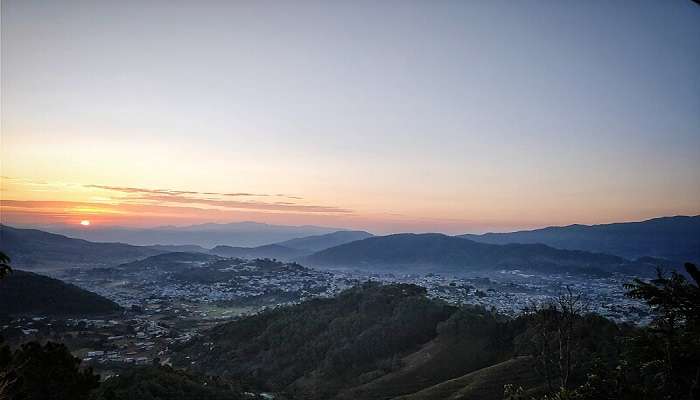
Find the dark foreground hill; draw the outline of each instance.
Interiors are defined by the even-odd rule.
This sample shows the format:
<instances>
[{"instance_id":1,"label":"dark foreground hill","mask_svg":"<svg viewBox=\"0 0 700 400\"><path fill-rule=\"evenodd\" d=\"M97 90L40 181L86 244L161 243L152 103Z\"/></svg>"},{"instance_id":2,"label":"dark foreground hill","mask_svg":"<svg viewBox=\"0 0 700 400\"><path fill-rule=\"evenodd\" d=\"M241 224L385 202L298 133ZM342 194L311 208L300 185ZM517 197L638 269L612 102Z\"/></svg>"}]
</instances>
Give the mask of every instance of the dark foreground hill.
<instances>
[{"instance_id":1,"label":"dark foreground hill","mask_svg":"<svg viewBox=\"0 0 700 400\"><path fill-rule=\"evenodd\" d=\"M237 400L241 399L256 400L258 396L246 396L241 388L228 386L221 382L190 374L164 366L150 366L146 367L134 367L104 382L93 395L93 400L126 400L149 399L188 400Z\"/></svg>"},{"instance_id":2,"label":"dark foreground hill","mask_svg":"<svg viewBox=\"0 0 700 400\"><path fill-rule=\"evenodd\" d=\"M497 269L501 268L528 269L555 272L570 271L575 272L612 271L627 265L628 261L620 257L603 254L572 250L562 250L539 244L524 244L492 245L440 234L398 234L386 236L375 237L353 242L327 249L304 258L303 261L311 266L326 267L396 270L414 272L460 272Z\"/></svg>"},{"instance_id":3,"label":"dark foreground hill","mask_svg":"<svg viewBox=\"0 0 700 400\"><path fill-rule=\"evenodd\" d=\"M473 393L490 394L479 399L501 399L503 391L496 388L500 382L514 383L536 391L541 384L536 374L532 359L525 357L508 363L516 354L517 342L529 343L529 316L511 320L480 308L459 308L426 298L425 289L406 284L388 285L366 284L341 293L337 298L312 300L295 306L281 308L218 326L204 333L202 337L176 350L174 363L203 373L253 382L261 388L301 399L389 399L397 396L414 394L453 379L459 379L465 384L451 389L440 388L441 392L456 392L475 382ZM596 353L599 346L611 343L617 331L615 325L599 317L584 324L586 330L596 332L596 337L580 345L582 351ZM488 367L492 368L480 374L467 376ZM481 382L483 376L489 376L489 383ZM415 398L430 398L421 395Z\"/></svg>"},{"instance_id":4,"label":"dark foreground hill","mask_svg":"<svg viewBox=\"0 0 700 400\"><path fill-rule=\"evenodd\" d=\"M20 268L32 270L44 270L79 267L105 267L112 266L157 254L164 252L151 248L135 246L119 243L95 243L80 239L75 239L34 229L20 229L0 224L0 249L10 256L13 265Z\"/></svg>"},{"instance_id":5,"label":"dark foreground hill","mask_svg":"<svg viewBox=\"0 0 700 400\"><path fill-rule=\"evenodd\" d=\"M0 282L0 314L26 314L49 315L77 315L102 314L120 311L120 307L115 303L99 295L82 289L76 286L45 276L19 270L15 270Z\"/></svg>"},{"instance_id":6,"label":"dark foreground hill","mask_svg":"<svg viewBox=\"0 0 700 400\"><path fill-rule=\"evenodd\" d=\"M700 261L700 216L677 216L659 218L638 222L591 225L573 225L507 233L489 233L482 235L462 235L461 237L485 243L497 244L518 243L541 243L563 249L574 249L612 254L631 259L647 256L680 261Z\"/></svg>"}]
</instances>

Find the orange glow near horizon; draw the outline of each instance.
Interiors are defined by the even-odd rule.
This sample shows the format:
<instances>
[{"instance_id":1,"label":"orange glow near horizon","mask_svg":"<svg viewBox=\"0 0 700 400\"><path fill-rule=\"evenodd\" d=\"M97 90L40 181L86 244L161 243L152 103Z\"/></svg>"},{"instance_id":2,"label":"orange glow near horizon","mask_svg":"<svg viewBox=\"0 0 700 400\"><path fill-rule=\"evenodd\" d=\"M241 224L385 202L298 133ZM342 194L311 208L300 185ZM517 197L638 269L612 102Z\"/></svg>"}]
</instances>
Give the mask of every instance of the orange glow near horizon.
<instances>
[{"instance_id":1,"label":"orange glow near horizon","mask_svg":"<svg viewBox=\"0 0 700 400\"><path fill-rule=\"evenodd\" d=\"M641 220L658 216L678 214L667 210L652 212L629 211L625 214L602 210L591 219L591 210L584 212L570 208L558 210L551 206L545 213L531 211L520 215L503 209L496 213L476 202L462 204L460 208L443 204L447 211L438 208L412 209L410 204L400 204L406 208L389 207L390 212L363 208L353 209L339 205L316 204L295 194L259 193L236 191L219 192L165 189L40 181L16 178L2 177L2 198L0 202L1 220L3 224L22 226L71 225L108 227L117 226L146 228L165 225L191 225L203 223L226 223L240 221L251 221L284 225L317 225L338 228L369 230L374 233L418 232L471 233L528 229L551 225L566 225L572 223L590 224ZM689 210L689 215L696 215L698 210ZM378 203L377 208L389 208ZM480 218L468 218L471 213Z\"/></svg>"}]
</instances>

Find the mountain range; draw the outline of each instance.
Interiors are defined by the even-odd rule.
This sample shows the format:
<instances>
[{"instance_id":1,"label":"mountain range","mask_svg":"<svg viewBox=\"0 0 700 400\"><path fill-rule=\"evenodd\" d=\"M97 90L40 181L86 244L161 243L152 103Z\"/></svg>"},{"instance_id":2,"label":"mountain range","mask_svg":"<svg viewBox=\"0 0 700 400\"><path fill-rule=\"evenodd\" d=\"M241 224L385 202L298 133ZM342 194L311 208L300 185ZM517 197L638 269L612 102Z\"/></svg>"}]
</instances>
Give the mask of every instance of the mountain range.
<instances>
[{"instance_id":1,"label":"mountain range","mask_svg":"<svg viewBox=\"0 0 700 400\"><path fill-rule=\"evenodd\" d=\"M449 236L441 234L400 234L377 236L361 231L338 231L302 237L251 247L241 246L217 245L210 249L194 244L173 244L146 246L138 246L120 243L96 243L32 229L19 229L0 224L0 249L8 253L17 267L31 270L114 266L169 252L201 253L225 257L254 258L272 258L284 261L296 261L306 265L325 268L345 268L415 272L462 272L498 268L526 269L547 272L568 272L595 273L624 272L645 275L657 266L676 268L684 261L696 261L700 256L700 216L690 217L668 217L639 222L589 226L553 227L532 231L478 235ZM231 225L237 226L241 235L248 227L261 225L277 229L263 224L244 223L240 224L207 224L184 229L189 234L196 235L202 228L225 236ZM287 227L286 235L301 227Z\"/></svg>"},{"instance_id":2,"label":"mountain range","mask_svg":"<svg viewBox=\"0 0 700 400\"><path fill-rule=\"evenodd\" d=\"M685 261L700 262L700 216L677 216L656 218L644 221L593 225L572 225L506 233L489 233L481 235L466 234L461 237L484 243L497 244L520 243L540 243L561 249L582 250L612 254L630 259L647 256L683 262Z\"/></svg>"},{"instance_id":3,"label":"mountain range","mask_svg":"<svg viewBox=\"0 0 700 400\"><path fill-rule=\"evenodd\" d=\"M289 261L294 260L321 250L373 236L372 234L364 231L339 231L330 233L299 238L272 244L254 247L249 247L217 246L210 250L209 253L227 257L252 258L270 258L285 261Z\"/></svg>"},{"instance_id":4,"label":"mountain range","mask_svg":"<svg viewBox=\"0 0 700 400\"><path fill-rule=\"evenodd\" d=\"M160 245L196 245L209 248L219 245L224 245L242 247L254 247L312 235L319 235L335 232L341 229L308 225L302 226L295 226L275 225L253 222L237 222L221 224L209 223L182 227L172 226L164 226L152 228L101 227L93 226L86 229L81 227L54 226L45 228L51 232L97 242L117 242L141 246Z\"/></svg>"},{"instance_id":5,"label":"mountain range","mask_svg":"<svg viewBox=\"0 0 700 400\"><path fill-rule=\"evenodd\" d=\"M375 269L410 272L461 272L498 269L502 268L532 270L538 270L546 272L593 272L612 271L624 266L630 262L618 256L575 250L562 250L540 244L518 244L496 245L476 242L471 240L439 234L397 234L385 236L374 237L348 243L320 251L301 259L302 263L317 267Z\"/></svg>"},{"instance_id":6,"label":"mountain range","mask_svg":"<svg viewBox=\"0 0 700 400\"><path fill-rule=\"evenodd\" d=\"M105 267L115 266L159 254L180 252L209 254L227 257L252 258L271 258L287 261L313 253L313 249L324 249L338 244L373 235L362 231L340 231L300 238L285 242L254 247L237 247L222 245L209 249L196 245L166 245L138 246L121 243L97 243L33 229L22 229L0 224L0 249L8 254L16 266L31 270L49 270L53 269Z\"/></svg>"},{"instance_id":7,"label":"mountain range","mask_svg":"<svg viewBox=\"0 0 700 400\"><path fill-rule=\"evenodd\" d=\"M37 270L45 270L78 267L99 267L112 266L158 254L164 251L151 248L118 243L97 243L33 229L23 229L15 228L5 225L0 225L0 250L6 253L12 260L14 266L26 269Z\"/></svg>"}]
</instances>

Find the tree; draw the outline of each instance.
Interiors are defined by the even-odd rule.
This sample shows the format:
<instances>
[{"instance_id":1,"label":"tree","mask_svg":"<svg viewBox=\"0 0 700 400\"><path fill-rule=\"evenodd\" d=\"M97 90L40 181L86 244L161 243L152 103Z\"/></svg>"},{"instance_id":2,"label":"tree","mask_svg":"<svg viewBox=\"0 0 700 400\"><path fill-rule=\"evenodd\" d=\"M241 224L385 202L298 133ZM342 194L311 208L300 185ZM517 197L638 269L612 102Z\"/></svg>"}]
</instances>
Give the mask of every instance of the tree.
<instances>
[{"instance_id":1,"label":"tree","mask_svg":"<svg viewBox=\"0 0 700 400\"><path fill-rule=\"evenodd\" d=\"M72 356L64 345L50 342L45 345L41 345L37 342L28 342L12 353L7 345L0 346L0 387L2 391L0 399L28 399L75 400L88 399L90 392L99 386L99 375L94 375L91 368L80 369L80 359Z\"/></svg>"},{"instance_id":2,"label":"tree","mask_svg":"<svg viewBox=\"0 0 700 400\"><path fill-rule=\"evenodd\" d=\"M10 273L12 272L10 265L9 265L11 261L9 257L4 252L0 251L0 280L4 278Z\"/></svg>"},{"instance_id":3,"label":"tree","mask_svg":"<svg viewBox=\"0 0 700 400\"><path fill-rule=\"evenodd\" d=\"M584 313L588 312L588 303L581 293L574 293L570 286L566 286L566 292L560 295L556 300L558 313L553 314L556 320L558 352L558 361L560 384L560 388L564 389L568 388L570 378L573 370L577 365L574 357L575 335L575 326L580 320Z\"/></svg>"},{"instance_id":4,"label":"tree","mask_svg":"<svg viewBox=\"0 0 700 400\"><path fill-rule=\"evenodd\" d=\"M14 382L8 378L8 372L4 369L0 371L0 400L5 400L8 396L8 392L10 384ZM11 260L4 252L0 251L0 280L6 277L12 270L9 264ZM9 352L9 348L2 343L2 339L0 336L0 364L3 358L8 356L5 353Z\"/></svg>"},{"instance_id":5,"label":"tree","mask_svg":"<svg viewBox=\"0 0 700 400\"><path fill-rule=\"evenodd\" d=\"M589 367L585 383L573 389L562 387L558 392L545 396L543 400L559 399L576 400L635 400L639 399L658 400L689 400L700 399L700 273L695 265L686 262L685 267L689 279L676 271L667 276L659 270L656 278L649 281L635 279L625 286L629 297L641 300L651 308L654 319L648 327L631 328L624 338L622 350L613 364L592 355L594 363ZM510 386L505 394L507 399L522 399L522 392Z\"/></svg>"},{"instance_id":6,"label":"tree","mask_svg":"<svg viewBox=\"0 0 700 400\"><path fill-rule=\"evenodd\" d=\"M572 375L580 368L579 331L581 327L583 317L588 309L588 303L581 293L576 293L568 285L564 292L554 300L538 304L533 302L525 311L531 315L530 327L521 341L525 343L525 350L533 354L537 363L538 372L542 375L545 384L548 391L555 390L555 381L561 389L568 389Z\"/></svg>"},{"instance_id":7,"label":"tree","mask_svg":"<svg viewBox=\"0 0 700 400\"><path fill-rule=\"evenodd\" d=\"M660 398L689 399L700 398L700 273L694 264L686 263L685 268L690 280L674 270L668 278L658 269L656 278L648 282L636 278L632 283L625 285L628 296L642 300L651 307L654 319L648 329L642 331L631 340L631 347L627 356L630 362L640 366L642 382L649 392L657 393Z\"/></svg>"},{"instance_id":8,"label":"tree","mask_svg":"<svg viewBox=\"0 0 700 400\"><path fill-rule=\"evenodd\" d=\"M533 354L536 361L536 367L538 372L542 377L548 391L554 390L555 370L555 359L552 347L556 330L554 316L557 312L555 303L548 302L546 303L532 303L524 312L531 314L531 322L528 327L527 331L521 339L524 343L525 351Z\"/></svg>"}]
</instances>

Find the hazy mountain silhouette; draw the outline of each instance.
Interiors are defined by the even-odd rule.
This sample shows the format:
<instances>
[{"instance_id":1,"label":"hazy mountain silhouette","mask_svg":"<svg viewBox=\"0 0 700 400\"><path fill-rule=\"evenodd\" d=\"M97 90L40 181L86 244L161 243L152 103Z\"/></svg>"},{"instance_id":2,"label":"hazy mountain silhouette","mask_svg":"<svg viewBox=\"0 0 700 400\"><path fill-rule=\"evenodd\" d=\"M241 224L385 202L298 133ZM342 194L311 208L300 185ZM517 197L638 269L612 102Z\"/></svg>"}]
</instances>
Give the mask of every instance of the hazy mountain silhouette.
<instances>
[{"instance_id":1,"label":"hazy mountain silhouette","mask_svg":"<svg viewBox=\"0 0 700 400\"><path fill-rule=\"evenodd\" d=\"M0 224L0 248L9 255L12 260L13 265L19 268L36 270L78 267L97 267L112 266L157 254L164 252L153 248L134 246L121 243L96 243L80 239L76 239L33 229L20 229Z\"/></svg>"},{"instance_id":2,"label":"hazy mountain silhouette","mask_svg":"<svg viewBox=\"0 0 700 400\"><path fill-rule=\"evenodd\" d=\"M277 244L285 247L308 251L309 253L323 250L332 247L358 240L368 238L373 236L372 234L364 231L339 231L328 234L317 235L288 240Z\"/></svg>"},{"instance_id":3,"label":"hazy mountain silhouette","mask_svg":"<svg viewBox=\"0 0 700 400\"><path fill-rule=\"evenodd\" d=\"M190 252L207 253L210 249L201 246L195 245L170 245L160 244L158 245L147 246L153 249L160 251L169 252Z\"/></svg>"},{"instance_id":4,"label":"hazy mountain silhouette","mask_svg":"<svg viewBox=\"0 0 700 400\"><path fill-rule=\"evenodd\" d=\"M227 257L252 258L269 258L287 261L311 254L315 252L339 245L373 236L372 234L362 231L338 231L327 234L316 235L293 239L273 244L254 247L239 247L222 245L214 247L209 253Z\"/></svg>"},{"instance_id":5,"label":"hazy mountain silhouette","mask_svg":"<svg viewBox=\"0 0 700 400\"><path fill-rule=\"evenodd\" d=\"M314 226L296 226L274 225L252 222L237 222L233 223L219 224L209 223L182 227L166 226L145 229L118 227L104 227L92 226L88 229L67 227L51 227L46 229L52 232L92 241L107 242L118 242L136 245L196 245L210 248L219 245L254 247L312 235L331 233L340 229Z\"/></svg>"},{"instance_id":6,"label":"hazy mountain silhouette","mask_svg":"<svg viewBox=\"0 0 700 400\"><path fill-rule=\"evenodd\" d=\"M657 218L639 222L618 223L595 225L574 225L559 227L549 227L535 230L506 233L489 233L481 235L461 235L461 237L484 243L498 244L517 243L542 243L558 248L602 252L632 259L646 256L681 261L691 261L700 262L700 216L676 216Z\"/></svg>"},{"instance_id":7,"label":"hazy mountain silhouette","mask_svg":"<svg viewBox=\"0 0 700 400\"><path fill-rule=\"evenodd\" d=\"M455 272L477 270L491 270L501 268L531 269L545 271L580 271L601 270L610 271L628 265L628 261L618 256L574 250L562 250L539 244L519 244L499 245L480 243L466 239L439 234L398 234L369 238L326 249L301 259L302 262L311 266L330 267L432 272L446 271Z\"/></svg>"}]
</instances>

